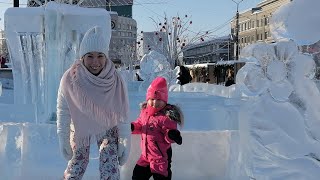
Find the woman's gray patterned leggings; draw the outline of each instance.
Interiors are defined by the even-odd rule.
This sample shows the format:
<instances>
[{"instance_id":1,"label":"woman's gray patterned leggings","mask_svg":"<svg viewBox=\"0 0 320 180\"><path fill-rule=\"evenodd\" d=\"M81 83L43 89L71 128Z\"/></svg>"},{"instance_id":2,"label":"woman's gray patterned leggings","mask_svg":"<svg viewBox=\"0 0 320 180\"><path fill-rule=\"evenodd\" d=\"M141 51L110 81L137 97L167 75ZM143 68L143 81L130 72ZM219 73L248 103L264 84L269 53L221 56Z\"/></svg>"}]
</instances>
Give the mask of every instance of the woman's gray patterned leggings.
<instances>
[{"instance_id":1,"label":"woman's gray patterned leggings","mask_svg":"<svg viewBox=\"0 0 320 180\"><path fill-rule=\"evenodd\" d=\"M119 180L120 176L118 160L117 151L117 140L118 134L117 127L114 127L106 132L106 135L101 139L97 141L99 149L99 153L100 159L99 163L100 179L103 180ZM64 173L64 180L81 180L84 174L88 164L89 160L90 146L79 148L73 146L73 157L68 163L67 167ZM72 132L71 130L71 137L73 137Z\"/></svg>"}]
</instances>

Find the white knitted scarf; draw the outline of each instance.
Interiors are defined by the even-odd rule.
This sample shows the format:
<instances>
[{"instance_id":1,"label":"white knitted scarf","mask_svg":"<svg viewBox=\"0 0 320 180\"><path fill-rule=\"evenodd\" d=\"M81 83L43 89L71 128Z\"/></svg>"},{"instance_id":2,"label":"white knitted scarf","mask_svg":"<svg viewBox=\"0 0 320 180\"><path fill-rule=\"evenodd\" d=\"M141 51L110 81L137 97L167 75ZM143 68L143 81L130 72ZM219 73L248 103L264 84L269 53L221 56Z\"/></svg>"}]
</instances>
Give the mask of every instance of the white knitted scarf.
<instances>
[{"instance_id":1,"label":"white knitted scarf","mask_svg":"<svg viewBox=\"0 0 320 180\"><path fill-rule=\"evenodd\" d=\"M94 136L100 139L105 133L109 129L115 126L120 122L127 121L128 113L129 110L127 89L125 83L116 70L113 63L109 60L107 62L105 67L98 76L91 74L86 68L81 60L77 60L62 79L62 91L66 97L66 99L73 102L68 104L75 131L75 135L74 139L77 146L87 146L90 142L90 138ZM80 118L83 116L75 115L77 118L72 117L74 113L71 111L80 112L90 118ZM95 121L96 126L92 126L92 121ZM89 126L91 129L87 130Z\"/></svg>"}]
</instances>

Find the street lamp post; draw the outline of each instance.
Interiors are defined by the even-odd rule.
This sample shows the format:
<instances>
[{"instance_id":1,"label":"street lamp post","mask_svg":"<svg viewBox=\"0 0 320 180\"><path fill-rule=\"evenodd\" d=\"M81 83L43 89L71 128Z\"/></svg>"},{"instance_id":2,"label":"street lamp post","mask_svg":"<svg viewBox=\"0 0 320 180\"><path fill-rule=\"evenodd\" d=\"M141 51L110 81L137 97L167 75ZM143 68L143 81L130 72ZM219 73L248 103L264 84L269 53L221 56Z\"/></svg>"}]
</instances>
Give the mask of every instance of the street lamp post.
<instances>
[{"instance_id":1,"label":"street lamp post","mask_svg":"<svg viewBox=\"0 0 320 180\"><path fill-rule=\"evenodd\" d=\"M239 12L238 8L239 10L239 5L243 0L238 1L234 0L232 0L235 4L236 2L237 7L236 18L236 29L235 27L236 31L235 39L236 49L236 58L234 59L238 60L239 58Z\"/></svg>"}]
</instances>

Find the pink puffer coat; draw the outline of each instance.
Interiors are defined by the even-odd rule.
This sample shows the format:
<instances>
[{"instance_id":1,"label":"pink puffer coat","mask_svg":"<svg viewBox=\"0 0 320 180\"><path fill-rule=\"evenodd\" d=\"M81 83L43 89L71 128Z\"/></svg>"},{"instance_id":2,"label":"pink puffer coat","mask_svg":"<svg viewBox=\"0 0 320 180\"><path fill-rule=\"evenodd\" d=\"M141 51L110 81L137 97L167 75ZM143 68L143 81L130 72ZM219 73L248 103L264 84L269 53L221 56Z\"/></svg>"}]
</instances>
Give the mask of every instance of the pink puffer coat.
<instances>
[{"instance_id":1,"label":"pink puffer coat","mask_svg":"<svg viewBox=\"0 0 320 180\"><path fill-rule=\"evenodd\" d=\"M137 163L139 165L145 167L149 165L152 173L157 173L166 176L168 175L167 169L168 165L168 159L167 150L171 147L171 143L175 142L168 137L168 131L172 129L177 129L177 121L183 121L183 117L180 109L173 105L168 105L162 110L152 116L148 116L144 103L140 115L136 121L132 122L134 129L131 134L141 134L141 147L142 153ZM172 117L178 117L175 122ZM173 112L178 110L180 112ZM173 106L175 108L169 108Z\"/></svg>"}]
</instances>

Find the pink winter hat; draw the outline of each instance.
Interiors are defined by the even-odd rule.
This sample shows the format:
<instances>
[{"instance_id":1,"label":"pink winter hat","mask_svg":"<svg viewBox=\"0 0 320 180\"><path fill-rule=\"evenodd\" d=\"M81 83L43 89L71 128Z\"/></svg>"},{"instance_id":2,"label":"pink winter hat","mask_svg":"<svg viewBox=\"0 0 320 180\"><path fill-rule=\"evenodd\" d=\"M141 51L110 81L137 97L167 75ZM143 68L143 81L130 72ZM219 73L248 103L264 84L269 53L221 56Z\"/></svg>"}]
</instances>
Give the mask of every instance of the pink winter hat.
<instances>
[{"instance_id":1,"label":"pink winter hat","mask_svg":"<svg viewBox=\"0 0 320 180\"><path fill-rule=\"evenodd\" d=\"M168 92L166 79L162 77L158 77L154 79L150 85L147 90L146 99L147 100L152 98L153 99L158 99L163 101L167 103L168 101Z\"/></svg>"}]
</instances>

